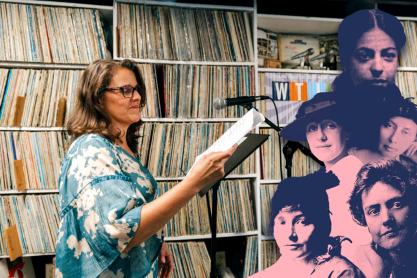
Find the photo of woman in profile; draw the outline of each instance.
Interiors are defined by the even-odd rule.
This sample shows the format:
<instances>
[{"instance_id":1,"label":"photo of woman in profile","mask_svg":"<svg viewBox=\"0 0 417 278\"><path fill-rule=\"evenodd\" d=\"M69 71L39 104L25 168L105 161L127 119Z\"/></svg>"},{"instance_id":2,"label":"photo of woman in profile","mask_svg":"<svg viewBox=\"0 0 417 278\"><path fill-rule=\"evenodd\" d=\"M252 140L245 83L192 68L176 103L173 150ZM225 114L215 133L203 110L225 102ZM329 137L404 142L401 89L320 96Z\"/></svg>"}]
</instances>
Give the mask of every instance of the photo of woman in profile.
<instances>
[{"instance_id":1,"label":"photo of woman in profile","mask_svg":"<svg viewBox=\"0 0 417 278\"><path fill-rule=\"evenodd\" d=\"M387 160L367 164L360 170L356 184L349 202L352 215L359 224L368 228L373 240L372 244L368 246L362 246L357 249L357 264L367 277L373 278L404 277L417 277L417 266L416 262L417 252L417 172L416 165L406 160Z\"/></svg>"},{"instance_id":2,"label":"photo of woman in profile","mask_svg":"<svg viewBox=\"0 0 417 278\"><path fill-rule=\"evenodd\" d=\"M172 217L205 186L224 176L224 164L235 149L207 154L197 161L185 178L175 187L159 197L156 182L146 167L142 165L138 148L138 133L141 123L141 112L146 102L146 91L143 79L137 66L130 61L97 60L85 69L79 81L76 106L68 123L69 132L75 139L70 146L62 164L59 180L59 195L61 219L56 247L56 277L159 277L169 277L173 270L173 260L165 244L157 234Z\"/></svg>"},{"instance_id":3,"label":"photo of woman in profile","mask_svg":"<svg viewBox=\"0 0 417 278\"><path fill-rule=\"evenodd\" d=\"M315 183L308 177L290 178L281 182L271 201L271 216L270 220L273 227L274 238L278 246L281 255L275 264L261 272L250 277L256 278L289 277L327 277L331 278L342 277L348 278L359 277L363 277L362 273L351 263L339 254L340 250L340 239L336 239L330 238L331 223L329 213L329 205L327 195L324 188L320 189L320 185Z\"/></svg>"}]
</instances>

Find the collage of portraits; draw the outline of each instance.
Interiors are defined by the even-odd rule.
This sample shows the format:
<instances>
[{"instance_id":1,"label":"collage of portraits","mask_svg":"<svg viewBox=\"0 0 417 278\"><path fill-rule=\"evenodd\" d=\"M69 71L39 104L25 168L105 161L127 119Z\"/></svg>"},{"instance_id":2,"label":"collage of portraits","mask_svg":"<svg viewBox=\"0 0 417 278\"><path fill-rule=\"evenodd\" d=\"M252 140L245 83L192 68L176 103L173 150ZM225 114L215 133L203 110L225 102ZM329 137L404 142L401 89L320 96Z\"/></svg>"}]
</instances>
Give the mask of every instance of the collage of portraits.
<instances>
[{"instance_id":1,"label":"collage of portraits","mask_svg":"<svg viewBox=\"0 0 417 278\"><path fill-rule=\"evenodd\" d=\"M403 98L395 82L399 55L406 41L402 25L394 16L378 10L361 10L345 18L339 27L338 36L343 71L332 84L333 93L319 93L301 105L294 120L282 130L281 135L284 139L300 142L307 142L310 150L324 165L318 172L302 177L287 178L280 183L272 199L270 226L281 255L276 264L251 277L417 277L417 141L417 109L412 100Z\"/></svg>"}]
</instances>

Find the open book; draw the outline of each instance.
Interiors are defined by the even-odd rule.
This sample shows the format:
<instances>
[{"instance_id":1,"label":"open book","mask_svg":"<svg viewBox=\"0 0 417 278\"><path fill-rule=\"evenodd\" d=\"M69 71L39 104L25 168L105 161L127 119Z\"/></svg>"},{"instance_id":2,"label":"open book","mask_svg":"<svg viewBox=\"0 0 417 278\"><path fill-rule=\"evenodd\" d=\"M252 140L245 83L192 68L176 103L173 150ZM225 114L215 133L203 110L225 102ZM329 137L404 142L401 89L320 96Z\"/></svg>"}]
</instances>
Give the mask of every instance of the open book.
<instances>
[{"instance_id":1,"label":"open book","mask_svg":"<svg viewBox=\"0 0 417 278\"><path fill-rule=\"evenodd\" d=\"M252 109L248 112L234 124L217 140L205 151L196 158L196 162L206 153L221 151L225 151L230 148L235 144L244 144L243 148L239 147L225 165L225 172L226 176L230 172L262 143L269 137L266 135L254 135L249 138L245 137L249 132L261 124L265 119L263 115L254 109ZM213 184L205 187L200 193L201 196L210 189Z\"/></svg>"}]
</instances>

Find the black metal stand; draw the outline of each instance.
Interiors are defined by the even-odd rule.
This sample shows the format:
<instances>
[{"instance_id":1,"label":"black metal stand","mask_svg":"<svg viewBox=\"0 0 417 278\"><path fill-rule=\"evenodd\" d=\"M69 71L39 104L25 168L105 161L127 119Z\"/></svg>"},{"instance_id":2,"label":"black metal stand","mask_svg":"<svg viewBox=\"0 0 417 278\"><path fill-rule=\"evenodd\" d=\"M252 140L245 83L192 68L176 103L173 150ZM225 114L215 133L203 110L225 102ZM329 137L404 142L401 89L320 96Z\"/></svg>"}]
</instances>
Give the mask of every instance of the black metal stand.
<instances>
[{"instance_id":1,"label":"black metal stand","mask_svg":"<svg viewBox=\"0 0 417 278\"><path fill-rule=\"evenodd\" d=\"M217 209L218 197L217 195L221 180L220 180L211 187L212 192L212 197L211 208L210 205L209 194L206 194L206 198L210 223L211 232L210 253L211 262L210 273L210 278L216 278L219 276L217 272L216 265L217 238ZM273 123L269 120L265 118L265 122L278 132L280 131L280 128ZM256 148L250 151L250 153L262 144L267 138L266 136L265 139L256 143ZM242 105L249 110L253 108L252 104ZM230 171L226 172L226 162L225 169L226 175L236 167L229 169ZM229 161L233 160L231 157ZM246 156L242 159L244 159L248 156ZM239 163L243 160L241 160L237 163ZM246 154L249 155L249 153Z\"/></svg>"},{"instance_id":2,"label":"black metal stand","mask_svg":"<svg viewBox=\"0 0 417 278\"><path fill-rule=\"evenodd\" d=\"M218 277L216 267L216 262L217 240L217 209L218 197L217 195L221 180L220 179L212 188L212 200L211 209L210 207L209 194L206 194L206 197L209 217L210 223L211 232L210 253L211 262L210 273L210 278L214 278Z\"/></svg>"},{"instance_id":3,"label":"black metal stand","mask_svg":"<svg viewBox=\"0 0 417 278\"><path fill-rule=\"evenodd\" d=\"M309 149L300 143L295 141L289 141L284 145L283 150L284 155L286 162L285 167L287 171L287 177L291 177L292 163L293 156L295 152L298 149L305 155L310 157L315 161L322 166L324 166L323 162L322 162L317 158L314 155Z\"/></svg>"}]
</instances>

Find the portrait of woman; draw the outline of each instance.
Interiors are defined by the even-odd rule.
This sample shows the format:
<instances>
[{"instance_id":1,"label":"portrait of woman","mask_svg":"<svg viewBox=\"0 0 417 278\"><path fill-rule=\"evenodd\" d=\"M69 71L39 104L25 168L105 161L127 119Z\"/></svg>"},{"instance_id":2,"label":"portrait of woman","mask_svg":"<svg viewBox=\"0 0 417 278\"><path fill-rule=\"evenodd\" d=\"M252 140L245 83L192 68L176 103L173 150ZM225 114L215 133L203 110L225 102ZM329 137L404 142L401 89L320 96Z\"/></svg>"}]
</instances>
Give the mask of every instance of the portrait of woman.
<instances>
[{"instance_id":1,"label":"portrait of woman","mask_svg":"<svg viewBox=\"0 0 417 278\"><path fill-rule=\"evenodd\" d=\"M344 18L339 26L338 31L339 53L343 71L336 79L333 86L336 91L341 90L346 93L355 93L351 91L352 87L362 84L377 86L387 86L394 83L398 65L398 58L401 51L405 44L406 38L402 24L396 17L377 9L360 10Z\"/></svg>"},{"instance_id":2,"label":"portrait of woman","mask_svg":"<svg viewBox=\"0 0 417 278\"><path fill-rule=\"evenodd\" d=\"M417 208L416 204L417 196L417 170L414 163L408 161L386 160L367 164L360 170L354 190L349 201L352 215L359 224L368 228L373 240L371 246L362 246L357 252L356 263L368 277L417 277L417 267L415 260L417 253Z\"/></svg>"},{"instance_id":3,"label":"portrait of woman","mask_svg":"<svg viewBox=\"0 0 417 278\"><path fill-rule=\"evenodd\" d=\"M276 263L263 271L251 276L255 278L277 277L278 274L283 277L363 277L361 272L351 263L346 259L340 256L340 238L330 238L331 223L329 213L329 204L327 195L324 188L320 189L320 185L311 184L315 180L308 177L290 178L281 182L271 201L271 227L273 224L273 234L281 255Z\"/></svg>"},{"instance_id":4,"label":"portrait of woman","mask_svg":"<svg viewBox=\"0 0 417 278\"><path fill-rule=\"evenodd\" d=\"M373 9L371 10L360 10L346 17L341 23L338 30L339 51L343 71L334 81L332 86L340 102L344 111L346 127L350 130L350 145L361 148L365 147L363 139L374 134L376 130L371 128L378 119L374 113L378 113L382 102L389 98L401 95L400 91L395 84L395 77L397 73L399 59L399 55L405 44L406 38L402 24L396 17L380 10ZM355 107L355 113L351 113L351 107ZM372 106L373 112L368 112Z\"/></svg>"},{"instance_id":5,"label":"portrait of woman","mask_svg":"<svg viewBox=\"0 0 417 278\"><path fill-rule=\"evenodd\" d=\"M346 237L354 244L368 244L371 240L368 230L353 221L351 217L347 201L353 189L356 175L363 164L357 157L348 154L349 131L344 126L343 116L337 99L334 93L320 93L302 104L297 113L295 120L281 131L281 136L285 139L302 142L306 142L313 155L323 162L324 166L321 172L330 172L336 175L339 180L339 184L328 186L327 191L330 205L331 219L331 236L342 236ZM324 174L319 172L313 175L319 176ZM326 186L326 184L318 184L321 186Z\"/></svg>"},{"instance_id":6,"label":"portrait of woman","mask_svg":"<svg viewBox=\"0 0 417 278\"><path fill-rule=\"evenodd\" d=\"M374 124L377 128L375 130L376 136L371 136L362 138L365 148L357 149L352 149L351 153L358 157L364 163L381 160L399 159L401 155L406 155L416 161L417 119L417 107L411 100L405 99L401 96L395 96L387 99L380 107L380 111L376 113L378 118ZM387 88L384 90L390 90ZM372 128L370 125L368 128Z\"/></svg>"},{"instance_id":7,"label":"portrait of woman","mask_svg":"<svg viewBox=\"0 0 417 278\"><path fill-rule=\"evenodd\" d=\"M159 197L156 182L147 168L142 165L138 148L137 133L141 123L141 110L146 102L146 89L141 75L136 65L130 61L98 60L87 67L80 78L77 93L77 103L68 124L69 132L75 139L71 145L62 164L59 184L61 220L56 248L56 277L158 277L169 277L173 270L173 260L161 238L158 233L175 214L182 207L206 185L220 179L224 174L224 164L233 151L233 147L227 151L207 154L197 161L187 177L171 190Z\"/></svg>"}]
</instances>

